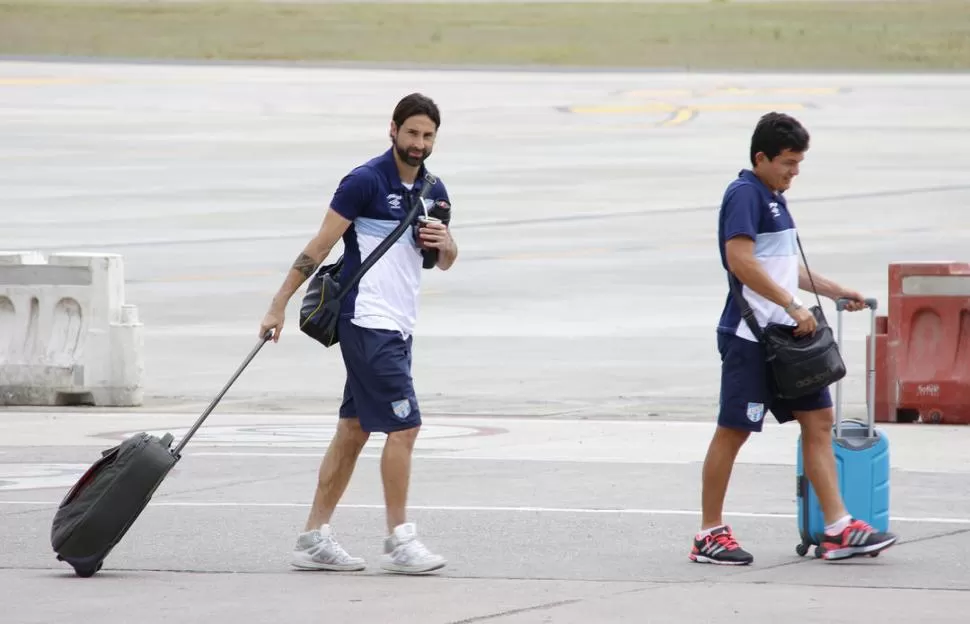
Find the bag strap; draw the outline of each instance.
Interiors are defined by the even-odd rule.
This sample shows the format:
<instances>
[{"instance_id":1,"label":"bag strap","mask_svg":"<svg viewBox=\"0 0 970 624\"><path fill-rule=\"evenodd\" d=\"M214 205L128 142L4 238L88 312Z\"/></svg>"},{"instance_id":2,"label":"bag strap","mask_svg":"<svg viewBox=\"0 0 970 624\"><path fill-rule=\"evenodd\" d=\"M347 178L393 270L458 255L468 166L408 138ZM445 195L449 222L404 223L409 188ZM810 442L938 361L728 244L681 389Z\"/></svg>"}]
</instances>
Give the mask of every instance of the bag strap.
<instances>
[{"instance_id":1,"label":"bag strap","mask_svg":"<svg viewBox=\"0 0 970 624\"><path fill-rule=\"evenodd\" d=\"M339 301L356 285L363 276L397 240L410 226L416 217L418 212L424 208L424 202L433 187L437 182L437 178L429 172L425 172L421 189L416 199L411 193L405 194L411 204L410 210L398 225L375 249L361 264L356 271L342 286L341 290L332 300Z\"/></svg>"},{"instance_id":2,"label":"bag strap","mask_svg":"<svg viewBox=\"0 0 970 624\"><path fill-rule=\"evenodd\" d=\"M813 279L812 274L809 268L808 262L804 252L799 237L796 232L796 241L810 281L813 293L815 294L819 309L824 315L824 311Z\"/></svg>"},{"instance_id":3,"label":"bag strap","mask_svg":"<svg viewBox=\"0 0 970 624\"><path fill-rule=\"evenodd\" d=\"M755 319L753 311L750 306L744 298L741 292L742 288L740 280L734 273L728 272L728 281L736 302L740 309L742 317L757 340L761 342L763 337L763 333Z\"/></svg>"},{"instance_id":4,"label":"bag strap","mask_svg":"<svg viewBox=\"0 0 970 624\"><path fill-rule=\"evenodd\" d=\"M740 279L729 271L728 279L731 290L738 305L741 311L742 316L752 333L759 342L762 341L763 333L756 321L753 311L743 296ZM824 316L824 312L800 239L796 232L796 241L811 284L812 290L816 297L820 311Z\"/></svg>"}]
</instances>

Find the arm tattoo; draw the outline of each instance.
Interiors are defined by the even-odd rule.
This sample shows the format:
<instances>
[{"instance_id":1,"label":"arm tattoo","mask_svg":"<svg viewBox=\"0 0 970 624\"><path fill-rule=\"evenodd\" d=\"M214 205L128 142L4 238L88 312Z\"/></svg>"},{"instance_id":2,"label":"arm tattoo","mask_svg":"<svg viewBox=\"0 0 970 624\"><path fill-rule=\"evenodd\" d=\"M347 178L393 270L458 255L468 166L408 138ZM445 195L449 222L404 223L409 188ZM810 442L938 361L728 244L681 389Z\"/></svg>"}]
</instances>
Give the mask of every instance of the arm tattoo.
<instances>
[{"instance_id":1,"label":"arm tattoo","mask_svg":"<svg viewBox=\"0 0 970 624\"><path fill-rule=\"evenodd\" d=\"M305 253L301 253L297 258L291 268L298 270L305 278L311 277L318 264L318 263Z\"/></svg>"}]
</instances>

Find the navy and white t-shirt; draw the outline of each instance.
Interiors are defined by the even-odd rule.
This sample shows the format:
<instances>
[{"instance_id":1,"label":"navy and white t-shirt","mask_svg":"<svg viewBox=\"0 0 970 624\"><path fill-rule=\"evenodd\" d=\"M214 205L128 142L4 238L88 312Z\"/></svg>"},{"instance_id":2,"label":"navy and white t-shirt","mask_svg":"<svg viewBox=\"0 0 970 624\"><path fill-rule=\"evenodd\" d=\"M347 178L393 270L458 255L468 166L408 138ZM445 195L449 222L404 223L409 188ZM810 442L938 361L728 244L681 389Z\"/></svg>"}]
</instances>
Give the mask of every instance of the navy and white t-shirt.
<instances>
[{"instance_id":1,"label":"navy and white t-shirt","mask_svg":"<svg viewBox=\"0 0 970 624\"><path fill-rule=\"evenodd\" d=\"M755 256L769 276L780 286L793 294L797 293L799 278L799 254L797 245L795 224L782 194L770 191L751 170L743 170L725 191L719 215L719 246L723 269L728 270L725 247L727 241L737 236L745 236L755 241ZM742 294L754 313L755 318L760 327L765 327L769 322L796 326L795 322L781 307L750 289L728 272L728 279L734 279L736 285L742 286ZM718 327L719 332L731 334L752 341L756 340L743 318L730 287Z\"/></svg>"},{"instance_id":2,"label":"navy and white t-shirt","mask_svg":"<svg viewBox=\"0 0 970 624\"><path fill-rule=\"evenodd\" d=\"M422 165L415 185L406 185L401 181L391 149L355 168L342 179L334 193L330 207L352 223L344 235L344 265L339 280L347 280L367 257L398 225L406 215L411 205L406 196L410 194L416 199L423 185L425 169ZM364 275L353 290L347 293L342 303L341 316L361 327L400 331L405 338L413 332L418 310L418 298L422 267L422 257L411 227L381 257ZM425 201L427 207L439 199L449 201L445 186L439 178Z\"/></svg>"}]
</instances>

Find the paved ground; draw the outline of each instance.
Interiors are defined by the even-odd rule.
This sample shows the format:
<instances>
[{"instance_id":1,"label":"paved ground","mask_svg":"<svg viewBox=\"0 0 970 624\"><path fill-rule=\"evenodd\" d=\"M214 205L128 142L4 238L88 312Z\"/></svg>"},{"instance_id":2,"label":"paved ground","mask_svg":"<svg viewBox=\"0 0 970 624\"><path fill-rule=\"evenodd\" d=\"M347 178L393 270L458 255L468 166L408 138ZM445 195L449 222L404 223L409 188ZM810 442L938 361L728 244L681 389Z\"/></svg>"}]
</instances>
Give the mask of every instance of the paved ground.
<instances>
[{"instance_id":1,"label":"paved ground","mask_svg":"<svg viewBox=\"0 0 970 624\"><path fill-rule=\"evenodd\" d=\"M145 621L208 621L214 614L257 623L282 614L289 621L443 622L736 621L802 620L962 621L970 600L964 556L970 531L965 428L892 427L894 525L905 542L881 558L831 566L795 556L794 430L774 426L745 450L728 503L736 529L758 558L752 569L722 570L688 564L685 549L697 525L698 475L717 395L713 327L725 296L715 248L716 210L723 187L744 164L752 124L765 109L789 110L813 132L813 147L791 196L812 268L885 300L887 262L904 259L967 259L970 76L817 76L349 71L235 67L57 65L0 63L0 186L4 210L0 249L101 250L125 254L129 296L146 324L146 407L131 414L84 410L0 411L0 574L14 622L48 622L64 614L108 622ZM98 451L136 429L184 431L253 345L259 320L286 269L315 229L336 181L350 166L385 148L387 118L398 97L414 89L429 93L443 106L444 124L432 165L451 191L462 257L454 272L427 274L414 371L428 425L419 446L412 500L420 529L452 562L439 578L387 578L374 566L363 574L319 575L289 572L284 557L303 518L341 389L339 353L323 350L293 329L297 296L281 344L268 346L246 371L140 520L95 580L76 580L49 553L49 522L55 503ZM335 521L347 546L376 563L382 523L375 438ZM858 417L862 408L865 316L847 319L847 413Z\"/></svg>"}]
</instances>

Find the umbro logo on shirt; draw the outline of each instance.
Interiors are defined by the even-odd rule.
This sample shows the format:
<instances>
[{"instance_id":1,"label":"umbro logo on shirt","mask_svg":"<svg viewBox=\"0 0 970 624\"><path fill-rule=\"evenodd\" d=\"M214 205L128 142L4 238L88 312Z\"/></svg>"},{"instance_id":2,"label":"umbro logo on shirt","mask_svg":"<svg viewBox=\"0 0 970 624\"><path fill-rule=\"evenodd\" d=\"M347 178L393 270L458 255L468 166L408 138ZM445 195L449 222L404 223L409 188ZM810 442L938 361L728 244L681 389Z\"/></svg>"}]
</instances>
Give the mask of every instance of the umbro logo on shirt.
<instances>
[{"instance_id":1,"label":"umbro logo on shirt","mask_svg":"<svg viewBox=\"0 0 970 624\"><path fill-rule=\"evenodd\" d=\"M779 204L776 202L770 202L768 205L770 211L773 217L776 218L780 217L781 213L780 214Z\"/></svg>"}]
</instances>

